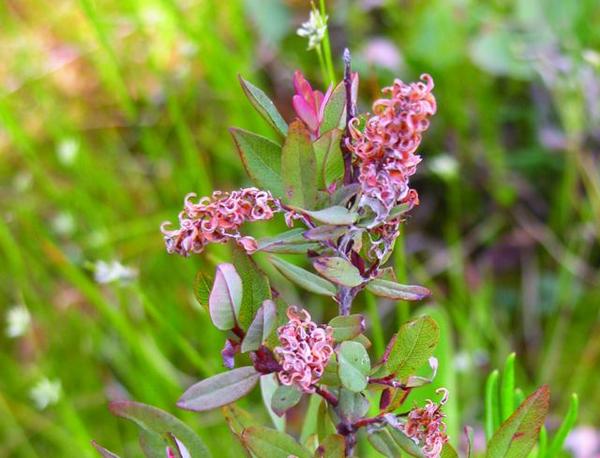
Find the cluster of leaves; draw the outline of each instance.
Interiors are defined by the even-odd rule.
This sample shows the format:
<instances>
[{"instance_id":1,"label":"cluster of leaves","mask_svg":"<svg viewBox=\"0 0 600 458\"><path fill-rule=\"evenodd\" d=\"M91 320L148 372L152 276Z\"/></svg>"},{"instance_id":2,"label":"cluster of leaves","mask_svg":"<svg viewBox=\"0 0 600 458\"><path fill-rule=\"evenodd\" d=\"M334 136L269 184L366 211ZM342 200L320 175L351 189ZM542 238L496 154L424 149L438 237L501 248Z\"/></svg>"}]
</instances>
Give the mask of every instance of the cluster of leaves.
<instances>
[{"instance_id":1,"label":"cluster of leaves","mask_svg":"<svg viewBox=\"0 0 600 458\"><path fill-rule=\"evenodd\" d=\"M258 457L317 457L340 458L353 455L357 434L362 427L373 446L386 456L426 456L419 444L398 427L407 415L406 400L411 391L431 382L438 363L432 355L439 338L439 328L432 318L423 316L403 324L393 336L382 355L370 355L364 316L351 313L352 300L363 290L394 300L421 300L430 294L424 287L398 284L392 269L384 266L386 259L368 260L370 238L362 236L374 227L374 214L358 206L360 189L349 174L352 164L344 148L345 128L355 103L357 79L347 70L345 79L331 91L321 111L317 136L299 118L287 124L264 92L241 78L241 86L252 104L274 129L280 140L276 141L239 129L230 130L245 168L257 186L268 190L280 201L290 220L298 220L307 227L292 229L275 237L259 240L257 252L268 253L271 262L284 277L309 292L331 297L339 307L339 314L325 325L331 328L334 351L322 375L309 392L280 382L276 374L282 369L274 351L280 344L276 330L287 321L285 313L288 306L247 253L234 245L232 262L219 264L213 278L199 272L195 288L198 300L208 312L215 327L227 333L222 354L227 371L200 381L187 389L178 402L179 408L199 412L220 408L232 432L249 454ZM140 442L147 456L211 456L202 442L190 429L175 418L150 406L131 402L116 402L110 407L115 414L135 421L142 429ZM490 440L488 457L525 457L535 444L548 409L548 389L542 387L525 400L504 422ZM314 427L304 433L300 442L285 432L284 414L298 404L303 396L310 396L308 415L312 415ZM259 382L266 406L276 429L261 426L249 413L232 404L252 391ZM277 255L290 253L308 255L314 270L309 271ZM429 363L434 372L431 377L420 376L417 372ZM441 450L443 456L458 456L447 441ZM398 218L405 209L399 207L388 219ZM96 444L103 456L115 456Z\"/></svg>"}]
</instances>

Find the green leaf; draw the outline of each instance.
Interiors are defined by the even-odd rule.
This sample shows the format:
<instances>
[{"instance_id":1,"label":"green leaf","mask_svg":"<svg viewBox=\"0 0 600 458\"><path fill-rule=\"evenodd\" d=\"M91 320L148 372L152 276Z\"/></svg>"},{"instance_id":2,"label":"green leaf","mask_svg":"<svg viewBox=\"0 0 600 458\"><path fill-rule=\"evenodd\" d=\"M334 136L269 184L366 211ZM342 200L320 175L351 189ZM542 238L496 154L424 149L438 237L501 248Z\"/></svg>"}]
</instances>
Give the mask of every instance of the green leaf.
<instances>
[{"instance_id":1,"label":"green leaf","mask_svg":"<svg viewBox=\"0 0 600 458\"><path fill-rule=\"evenodd\" d=\"M344 165L340 142L343 132L339 129L335 129L328 132L323 135L313 143L313 147L316 159L316 169L319 176L319 180L322 185L327 186L342 177L344 172Z\"/></svg>"},{"instance_id":2,"label":"green leaf","mask_svg":"<svg viewBox=\"0 0 600 458\"><path fill-rule=\"evenodd\" d=\"M319 445L314 455L315 458L345 458L345 442L344 437L338 434L333 434L326 437Z\"/></svg>"},{"instance_id":3,"label":"green leaf","mask_svg":"<svg viewBox=\"0 0 600 458\"><path fill-rule=\"evenodd\" d=\"M251 323L257 311L262 305L264 301L271 298L271 289L267 278L248 254L240 247L236 244L231 244L232 248L233 262L241 278L243 287L242 303L239 312L238 323L243 329L247 329Z\"/></svg>"},{"instance_id":4,"label":"green leaf","mask_svg":"<svg viewBox=\"0 0 600 458\"><path fill-rule=\"evenodd\" d=\"M338 353L338 373L343 386L349 390L355 392L359 392L365 389L367 385L368 377L371 368L370 361L367 351L360 343L352 341L345 341L340 346Z\"/></svg>"},{"instance_id":5,"label":"green leaf","mask_svg":"<svg viewBox=\"0 0 600 458\"><path fill-rule=\"evenodd\" d=\"M427 316L423 316L414 320L404 323L399 330L385 365L388 373L394 373L399 378L404 378L414 374L416 370L425 364L433 353L439 339L439 328L433 319Z\"/></svg>"},{"instance_id":6,"label":"green leaf","mask_svg":"<svg viewBox=\"0 0 600 458\"><path fill-rule=\"evenodd\" d=\"M276 304L271 300L265 300L257 312L255 317L248 330L242 342L241 351L244 353L251 351L256 351L269 337L275 328L277 316L276 315Z\"/></svg>"},{"instance_id":7,"label":"green leaf","mask_svg":"<svg viewBox=\"0 0 600 458\"><path fill-rule=\"evenodd\" d=\"M116 401L110 403L109 407L112 413L118 416L135 422L140 428L163 437L169 433L173 434L177 439L183 443L193 457L210 457L211 455L205 445L192 429L176 417L157 408L145 404L129 401Z\"/></svg>"},{"instance_id":8,"label":"green leaf","mask_svg":"<svg viewBox=\"0 0 600 458\"><path fill-rule=\"evenodd\" d=\"M235 326L242 302L242 281L233 264L225 263L217 265L213 286L209 298L209 312L214 325L219 329L224 330L230 330Z\"/></svg>"},{"instance_id":9,"label":"green leaf","mask_svg":"<svg viewBox=\"0 0 600 458\"><path fill-rule=\"evenodd\" d=\"M411 456L422 458L424 458L424 455L420 448L407 436L401 431L390 426L385 426L384 428L373 430L369 432L368 438L374 448L383 454L388 457L401 457L405 453Z\"/></svg>"},{"instance_id":10,"label":"green leaf","mask_svg":"<svg viewBox=\"0 0 600 458\"><path fill-rule=\"evenodd\" d=\"M323 115L323 119L320 127L320 131L322 134L339 127L342 121L342 116L345 114L346 100L345 86L343 80L335 87L324 108Z\"/></svg>"},{"instance_id":11,"label":"green leaf","mask_svg":"<svg viewBox=\"0 0 600 458\"><path fill-rule=\"evenodd\" d=\"M319 276L277 257L273 256L270 259L275 267L289 280L297 284L307 290L316 294L320 294L330 296L335 296L337 290L333 284Z\"/></svg>"},{"instance_id":12,"label":"green leaf","mask_svg":"<svg viewBox=\"0 0 600 458\"><path fill-rule=\"evenodd\" d=\"M559 456L566 438L569 433L575 424L578 414L578 410L579 402L577 394L572 393L569 408L565 417L554 437L549 447L548 456L552 457Z\"/></svg>"},{"instance_id":13,"label":"green leaf","mask_svg":"<svg viewBox=\"0 0 600 458\"><path fill-rule=\"evenodd\" d=\"M242 437L243 442L248 449L258 458L289 458L290 455L300 458L311 458L311 453L286 433L277 431L269 428L258 426L253 426L244 430Z\"/></svg>"},{"instance_id":14,"label":"green leaf","mask_svg":"<svg viewBox=\"0 0 600 458\"><path fill-rule=\"evenodd\" d=\"M416 301L421 300L429 296L430 292L428 289L421 286L411 285L404 285L391 281L377 278L368 283L366 289L376 295L396 300Z\"/></svg>"},{"instance_id":15,"label":"green leaf","mask_svg":"<svg viewBox=\"0 0 600 458\"><path fill-rule=\"evenodd\" d=\"M283 197L283 181L281 175L281 158L282 150L281 146L262 136L237 128L230 128L230 132L233 137L236 146L247 174L258 187L262 189L269 190L275 197Z\"/></svg>"},{"instance_id":16,"label":"green leaf","mask_svg":"<svg viewBox=\"0 0 600 458\"><path fill-rule=\"evenodd\" d=\"M261 115L277 132L283 136L287 136L288 126L276 108L274 104L264 92L239 75L238 76L241 86L244 92L253 106Z\"/></svg>"},{"instance_id":17,"label":"green leaf","mask_svg":"<svg viewBox=\"0 0 600 458\"><path fill-rule=\"evenodd\" d=\"M340 386L341 384L338 373L338 365L336 357L333 354L325 368L323 373L319 381L319 383L330 386Z\"/></svg>"},{"instance_id":18,"label":"green leaf","mask_svg":"<svg viewBox=\"0 0 600 458\"><path fill-rule=\"evenodd\" d=\"M274 373L262 375L260 381L260 386L263 403L271 419L273 424L278 431L285 432L286 419L279 416L274 412L271 406L273 396L279 385L276 374Z\"/></svg>"},{"instance_id":19,"label":"green leaf","mask_svg":"<svg viewBox=\"0 0 600 458\"><path fill-rule=\"evenodd\" d=\"M342 225L344 226L353 224L358 217L358 213L349 211L346 207L336 205L336 206L329 207L321 210L313 211L298 209L301 212L322 223L334 225Z\"/></svg>"},{"instance_id":20,"label":"green leaf","mask_svg":"<svg viewBox=\"0 0 600 458\"><path fill-rule=\"evenodd\" d=\"M338 402L338 411L343 418L350 422L354 422L365 416L369 410L370 404L366 396L359 392L354 392L345 388L341 388L339 391Z\"/></svg>"},{"instance_id":21,"label":"green leaf","mask_svg":"<svg viewBox=\"0 0 600 458\"><path fill-rule=\"evenodd\" d=\"M279 416L283 416L287 410L295 406L299 402L302 397L302 393L294 386L280 385L273 394L271 401L271 409Z\"/></svg>"},{"instance_id":22,"label":"green leaf","mask_svg":"<svg viewBox=\"0 0 600 458\"><path fill-rule=\"evenodd\" d=\"M239 407L235 404L229 404L221 408L222 413L232 433L240 438L244 429L257 424L256 419L247 411Z\"/></svg>"},{"instance_id":23,"label":"green leaf","mask_svg":"<svg viewBox=\"0 0 600 458\"><path fill-rule=\"evenodd\" d=\"M284 190L284 197L289 204L303 208L312 208L316 201L317 191L316 160L309 133L303 122L299 120L296 120L290 124L288 135L282 148L281 169L281 174L283 178Z\"/></svg>"},{"instance_id":24,"label":"green leaf","mask_svg":"<svg viewBox=\"0 0 600 458\"><path fill-rule=\"evenodd\" d=\"M213 282L213 278L201 271L198 271L195 278L194 287L194 291L197 302L209 313L209 298L211 289Z\"/></svg>"},{"instance_id":25,"label":"green leaf","mask_svg":"<svg viewBox=\"0 0 600 458\"><path fill-rule=\"evenodd\" d=\"M334 317L328 324L333 328L333 337L335 342L341 342L355 338L365 330L365 320L363 315L359 314L353 314L351 315Z\"/></svg>"},{"instance_id":26,"label":"green leaf","mask_svg":"<svg viewBox=\"0 0 600 458\"><path fill-rule=\"evenodd\" d=\"M364 279L357 268L348 261L340 257L331 257L323 256L321 257L313 258L312 261L314 268L322 275L333 282L344 286L353 287L357 286L363 283Z\"/></svg>"},{"instance_id":27,"label":"green leaf","mask_svg":"<svg viewBox=\"0 0 600 458\"><path fill-rule=\"evenodd\" d=\"M274 253L303 254L308 250L317 248L318 244L308 241L304 235L306 229L300 228L295 228L275 236L262 238L257 241L258 247L257 251L261 251L265 252Z\"/></svg>"},{"instance_id":28,"label":"green leaf","mask_svg":"<svg viewBox=\"0 0 600 458\"><path fill-rule=\"evenodd\" d=\"M526 458L537 441L542 426L549 409L549 392L548 387L544 385L528 397L518 408L509 419L504 422L489 442L486 458Z\"/></svg>"},{"instance_id":29,"label":"green leaf","mask_svg":"<svg viewBox=\"0 0 600 458\"><path fill-rule=\"evenodd\" d=\"M96 441L92 440L91 442L93 447L96 449L103 458L120 458L118 455L106 449L97 443Z\"/></svg>"},{"instance_id":30,"label":"green leaf","mask_svg":"<svg viewBox=\"0 0 600 458\"><path fill-rule=\"evenodd\" d=\"M178 407L185 409L199 412L209 410L226 405L242 397L251 391L257 383L261 374L256 371L252 366L238 368L210 377L195 384L186 390L177 403Z\"/></svg>"}]
</instances>

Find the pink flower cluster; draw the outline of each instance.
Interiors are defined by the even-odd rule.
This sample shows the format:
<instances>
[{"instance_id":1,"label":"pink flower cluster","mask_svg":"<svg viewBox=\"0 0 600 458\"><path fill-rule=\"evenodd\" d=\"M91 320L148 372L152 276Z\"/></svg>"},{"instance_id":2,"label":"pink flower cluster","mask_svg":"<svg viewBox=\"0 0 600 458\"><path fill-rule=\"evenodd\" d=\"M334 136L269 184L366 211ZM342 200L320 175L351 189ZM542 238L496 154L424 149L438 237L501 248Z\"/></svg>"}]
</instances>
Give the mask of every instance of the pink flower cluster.
<instances>
[{"instance_id":1,"label":"pink flower cluster","mask_svg":"<svg viewBox=\"0 0 600 458\"><path fill-rule=\"evenodd\" d=\"M333 352L333 329L328 326L319 326L311 320L310 313L292 306L287 309L288 322L277 330L281 345L274 349L275 355L279 358L282 369L278 374L279 381L284 385L295 385L304 392L311 393L315 391L315 385L321 377L328 362Z\"/></svg>"},{"instance_id":2,"label":"pink flower cluster","mask_svg":"<svg viewBox=\"0 0 600 458\"><path fill-rule=\"evenodd\" d=\"M376 100L373 105L373 114L367 119L363 132L357 127L360 121L357 117L351 120L349 126L352 139L347 146L356 155L360 182L363 194L362 203L369 206L376 212L379 221L385 220L394 206L403 203L418 204L418 197L415 190L409 188L409 177L415 173L416 167L421 160L420 156L415 153L422 139L422 134L429 126L429 119L436 111L436 100L431 92L434 86L432 78L424 73L421 82L406 84L396 78L392 87L385 88L384 92L392 93L390 97Z\"/></svg>"},{"instance_id":3,"label":"pink flower cluster","mask_svg":"<svg viewBox=\"0 0 600 458\"><path fill-rule=\"evenodd\" d=\"M449 441L446 432L446 426L443 421L445 416L441 411L441 407L447 402L447 390L441 389L444 393L443 397L439 405L428 400L426 406L422 408L416 408L410 411L406 423L400 427L406 435L414 440L421 448L426 458L439 458L444 444Z\"/></svg>"},{"instance_id":4,"label":"pink flower cluster","mask_svg":"<svg viewBox=\"0 0 600 458\"><path fill-rule=\"evenodd\" d=\"M164 222L161 226L161 231L164 237L166 246L168 252L187 256L191 253L201 253L208 243L224 243L232 238L249 253L254 252L257 248L256 240L249 236L242 236L239 232L240 226L247 221L267 220L272 218L275 212L280 211L280 203L267 191L260 190L256 188L244 188L230 193L218 191L213 192L212 197L203 197L195 204L192 200L197 194L191 193L184 198L184 209L179 215L180 228L176 229L167 229L171 222Z\"/></svg>"}]
</instances>

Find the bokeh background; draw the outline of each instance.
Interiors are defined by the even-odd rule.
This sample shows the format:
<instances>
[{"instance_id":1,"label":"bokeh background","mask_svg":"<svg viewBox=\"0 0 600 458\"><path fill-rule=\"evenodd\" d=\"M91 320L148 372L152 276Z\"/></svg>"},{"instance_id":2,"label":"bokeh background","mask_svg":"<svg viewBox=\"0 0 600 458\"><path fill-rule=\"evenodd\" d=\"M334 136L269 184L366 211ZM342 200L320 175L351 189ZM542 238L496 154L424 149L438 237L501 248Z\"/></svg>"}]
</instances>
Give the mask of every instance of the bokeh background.
<instances>
[{"instance_id":1,"label":"bokeh background","mask_svg":"<svg viewBox=\"0 0 600 458\"><path fill-rule=\"evenodd\" d=\"M110 416L107 400L128 397L175 412L174 402L189 382L219 371L223 335L213 328L193 296L193 278L198 269L210 270L228 254L225 247L211 247L206 256L187 259L166 255L158 228L165 219L175 220L186 192L209 193L214 188L229 190L249 184L227 131L229 125L272 135L244 97L237 81L238 72L270 93L286 119L291 120L292 71L301 67L316 86L324 87L316 55L294 31L308 17L308 1L252 0L5 0L0 3L0 345L0 457L95 457L89 443L92 438L125 456L138 456L136 427ZM401 278L430 287L435 295L425 306L373 302L356 304L389 338L399 321L426 307L444 326L440 381L451 389L450 428L457 433L468 423L480 431L485 379L514 350L517 354L517 379L525 394L544 382L553 388L549 429L564 412L572 391L581 397L579 443L592 448L600 425L600 243L600 3L596 0L402 0L327 1L336 76L341 77L341 50L348 45L361 76L360 105L363 110L394 77L413 81L424 71L434 76L439 110L421 148L424 161L414 181L422 202L405 226L404 238L393 261ZM241 456L218 411L197 416L179 412L219 456ZM275 276L288 300L302 302L323 320L335 313L335 304L306 296ZM241 404L268 421L258 391ZM276 231L278 227L257 225L247 229L257 236ZM290 430L301 430L292 414ZM259 256L258 262L270 273L270 266Z\"/></svg>"}]
</instances>

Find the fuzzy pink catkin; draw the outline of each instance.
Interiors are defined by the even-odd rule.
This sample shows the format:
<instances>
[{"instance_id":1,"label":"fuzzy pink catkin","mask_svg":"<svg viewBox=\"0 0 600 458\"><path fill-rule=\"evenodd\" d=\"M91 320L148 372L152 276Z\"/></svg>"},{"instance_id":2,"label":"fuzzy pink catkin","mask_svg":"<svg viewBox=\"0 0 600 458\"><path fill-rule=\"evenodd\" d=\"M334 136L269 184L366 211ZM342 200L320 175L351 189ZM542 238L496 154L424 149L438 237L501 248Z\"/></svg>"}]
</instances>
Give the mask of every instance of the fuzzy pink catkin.
<instances>
[{"instance_id":1,"label":"fuzzy pink catkin","mask_svg":"<svg viewBox=\"0 0 600 458\"><path fill-rule=\"evenodd\" d=\"M196 204L191 200L197 196L192 192L185 197L183 210L179 215L180 228L176 229L169 229L170 222L164 222L161 227L168 253L175 253L186 256L192 253L201 253L209 243L224 243L231 239L235 240L246 252L251 253L257 249L257 244L254 238L247 236L242 236L239 231L240 226L245 222L271 219L276 212L280 211L280 205L278 200L272 197L270 192L252 188L244 188L230 193L219 191L214 191L211 197L203 197Z\"/></svg>"},{"instance_id":2,"label":"fuzzy pink catkin","mask_svg":"<svg viewBox=\"0 0 600 458\"><path fill-rule=\"evenodd\" d=\"M412 409L409 413L405 424L400 427L405 434L416 442L421 448L426 458L438 458L445 443L449 441L446 432L446 426L443 421L445 415L442 413L441 408L447 400L447 390L440 389L445 393L439 405L428 399L425 407Z\"/></svg>"},{"instance_id":3,"label":"fuzzy pink catkin","mask_svg":"<svg viewBox=\"0 0 600 458\"><path fill-rule=\"evenodd\" d=\"M287 311L289 322L280 327L277 331L281 345L274 349L274 353L279 359L282 369L278 374L279 381L284 385L295 385L304 392L311 393L315 391L315 385L321 377L328 362L333 352L333 329L328 326L319 326L311 320L310 313L292 306Z\"/></svg>"},{"instance_id":4,"label":"fuzzy pink catkin","mask_svg":"<svg viewBox=\"0 0 600 458\"><path fill-rule=\"evenodd\" d=\"M391 93L390 97L376 100L373 105L373 114L367 118L363 132L358 129L359 118L355 118L350 121L351 140L347 146L356 155L359 172L359 180L363 195L363 203L372 207L382 222L387 217L394 206L403 203L418 204L417 192L409 188L409 177L413 175L421 158L415 153L421 141L422 134L429 126L429 119L436 111L436 100L431 92L434 86L432 78L425 73L419 82L407 84L396 78L392 87L384 88L383 93Z\"/></svg>"}]
</instances>

